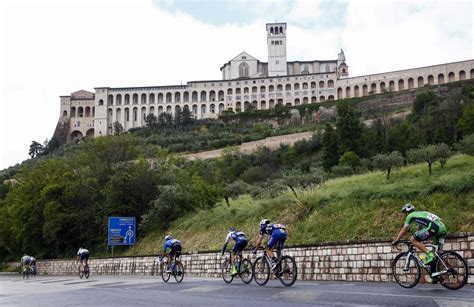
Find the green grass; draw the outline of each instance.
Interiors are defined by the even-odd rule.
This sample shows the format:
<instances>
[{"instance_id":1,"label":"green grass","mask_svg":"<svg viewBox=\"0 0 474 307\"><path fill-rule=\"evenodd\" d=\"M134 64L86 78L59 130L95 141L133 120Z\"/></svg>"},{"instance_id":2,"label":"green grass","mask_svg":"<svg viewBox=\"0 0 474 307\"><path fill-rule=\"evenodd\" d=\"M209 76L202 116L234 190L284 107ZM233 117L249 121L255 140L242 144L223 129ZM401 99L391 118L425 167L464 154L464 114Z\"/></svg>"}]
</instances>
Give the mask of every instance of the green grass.
<instances>
[{"instance_id":1,"label":"green grass","mask_svg":"<svg viewBox=\"0 0 474 307\"><path fill-rule=\"evenodd\" d=\"M399 209L407 202L412 202L418 209L430 211L440 216L448 227L448 232L465 232L474 230L474 157L461 155L451 158L443 169L437 164L433 170L433 175L429 177L426 163L405 167L395 171L388 182L382 172L375 172L331 180L327 182L321 187L297 191L300 199L296 200L291 192L287 192L270 199L253 199L249 196L244 196L232 201L229 208L224 201L211 210L197 212L174 221L167 232L183 241L184 248L188 251L217 249L221 248L227 229L232 225L251 236L251 244L255 244L259 219L266 218L287 224L289 237L287 244L304 244L320 242L394 237L403 223L403 216ZM156 232L139 241L136 247L130 250L129 254L154 254L161 251L165 232Z\"/></svg>"}]
</instances>

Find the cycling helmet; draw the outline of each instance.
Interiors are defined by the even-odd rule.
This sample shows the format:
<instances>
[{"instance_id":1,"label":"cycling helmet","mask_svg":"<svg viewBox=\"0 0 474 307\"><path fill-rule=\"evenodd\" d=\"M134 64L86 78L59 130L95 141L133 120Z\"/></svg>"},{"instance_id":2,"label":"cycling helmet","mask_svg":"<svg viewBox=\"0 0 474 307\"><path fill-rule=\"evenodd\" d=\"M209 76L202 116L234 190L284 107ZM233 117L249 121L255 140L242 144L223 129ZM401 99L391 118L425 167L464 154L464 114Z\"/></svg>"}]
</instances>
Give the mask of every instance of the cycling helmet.
<instances>
[{"instance_id":1,"label":"cycling helmet","mask_svg":"<svg viewBox=\"0 0 474 307\"><path fill-rule=\"evenodd\" d=\"M165 240L167 241L172 239L172 236L171 235L167 235L166 237L165 235Z\"/></svg>"},{"instance_id":2,"label":"cycling helmet","mask_svg":"<svg viewBox=\"0 0 474 307\"><path fill-rule=\"evenodd\" d=\"M236 229L234 227L230 227L229 230L229 232L234 232Z\"/></svg>"},{"instance_id":3,"label":"cycling helmet","mask_svg":"<svg viewBox=\"0 0 474 307\"><path fill-rule=\"evenodd\" d=\"M410 203L405 204L402 208L402 212L405 213L410 212L415 210L415 206Z\"/></svg>"},{"instance_id":4,"label":"cycling helmet","mask_svg":"<svg viewBox=\"0 0 474 307\"><path fill-rule=\"evenodd\" d=\"M260 225L263 225L268 224L271 222L267 219L263 219L260 221Z\"/></svg>"}]
</instances>

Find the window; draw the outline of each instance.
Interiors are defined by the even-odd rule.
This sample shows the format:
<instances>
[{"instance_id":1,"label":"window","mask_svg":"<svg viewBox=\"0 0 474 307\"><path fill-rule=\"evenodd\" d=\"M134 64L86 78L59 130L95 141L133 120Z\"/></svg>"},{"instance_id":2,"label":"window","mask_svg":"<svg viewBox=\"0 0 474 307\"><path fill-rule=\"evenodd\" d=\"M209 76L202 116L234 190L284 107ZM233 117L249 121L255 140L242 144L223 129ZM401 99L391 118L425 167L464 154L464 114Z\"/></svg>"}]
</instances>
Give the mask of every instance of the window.
<instances>
[{"instance_id":1,"label":"window","mask_svg":"<svg viewBox=\"0 0 474 307\"><path fill-rule=\"evenodd\" d=\"M276 60L276 64L279 64L279 60Z\"/></svg>"},{"instance_id":2,"label":"window","mask_svg":"<svg viewBox=\"0 0 474 307\"><path fill-rule=\"evenodd\" d=\"M239 77L248 77L249 75L249 67L247 63L244 62L239 65Z\"/></svg>"},{"instance_id":3,"label":"window","mask_svg":"<svg viewBox=\"0 0 474 307\"><path fill-rule=\"evenodd\" d=\"M246 56L242 56L242 59L246 59Z\"/></svg>"}]
</instances>

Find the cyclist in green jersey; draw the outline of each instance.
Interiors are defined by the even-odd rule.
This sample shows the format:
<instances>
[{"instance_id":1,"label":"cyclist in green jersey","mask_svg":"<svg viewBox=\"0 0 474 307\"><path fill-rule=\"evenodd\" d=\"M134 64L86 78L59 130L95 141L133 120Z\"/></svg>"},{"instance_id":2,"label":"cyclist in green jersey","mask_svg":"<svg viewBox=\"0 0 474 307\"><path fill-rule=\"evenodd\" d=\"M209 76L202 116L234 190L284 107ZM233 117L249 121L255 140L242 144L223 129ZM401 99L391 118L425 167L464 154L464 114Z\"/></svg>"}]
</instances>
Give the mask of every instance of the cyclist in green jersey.
<instances>
[{"instance_id":1,"label":"cyclist in green jersey","mask_svg":"<svg viewBox=\"0 0 474 307\"><path fill-rule=\"evenodd\" d=\"M422 242L431 238L436 246L444 243L444 239L446 235L446 228L439 217L427 211L416 211L415 206L410 203L403 206L402 211L406 216L405 223L397 237L391 244L396 246L398 242L409 230L411 223L417 223L418 229L410 239L411 243L418 249L426 254L426 258L422 260L426 264L428 264L434 260L435 256L433 252L427 250L426 246Z\"/></svg>"}]
</instances>

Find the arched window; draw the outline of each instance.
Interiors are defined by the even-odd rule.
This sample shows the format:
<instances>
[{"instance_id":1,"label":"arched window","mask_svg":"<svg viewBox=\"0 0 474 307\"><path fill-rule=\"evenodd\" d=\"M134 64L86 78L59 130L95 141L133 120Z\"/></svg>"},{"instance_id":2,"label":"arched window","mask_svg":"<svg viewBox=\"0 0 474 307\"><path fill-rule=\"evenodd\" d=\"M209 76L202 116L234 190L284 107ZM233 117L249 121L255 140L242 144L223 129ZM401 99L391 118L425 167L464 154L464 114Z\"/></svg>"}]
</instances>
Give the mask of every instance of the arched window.
<instances>
[{"instance_id":1,"label":"arched window","mask_svg":"<svg viewBox=\"0 0 474 307\"><path fill-rule=\"evenodd\" d=\"M224 101L224 92L223 90L219 90L218 93L218 100L220 101Z\"/></svg>"},{"instance_id":2,"label":"arched window","mask_svg":"<svg viewBox=\"0 0 474 307\"><path fill-rule=\"evenodd\" d=\"M333 80L329 80L328 83L328 88L333 88L334 86L334 81Z\"/></svg>"},{"instance_id":3,"label":"arched window","mask_svg":"<svg viewBox=\"0 0 474 307\"><path fill-rule=\"evenodd\" d=\"M368 94L368 87L365 83L362 88L362 94L363 96L367 96ZM329 98L328 100L330 100Z\"/></svg>"},{"instance_id":4,"label":"arched window","mask_svg":"<svg viewBox=\"0 0 474 307\"><path fill-rule=\"evenodd\" d=\"M63 116L67 116L67 110L64 110L63 112Z\"/></svg>"},{"instance_id":5,"label":"arched window","mask_svg":"<svg viewBox=\"0 0 474 307\"><path fill-rule=\"evenodd\" d=\"M356 85L354 88L354 97L359 97L359 86Z\"/></svg>"},{"instance_id":6,"label":"arched window","mask_svg":"<svg viewBox=\"0 0 474 307\"><path fill-rule=\"evenodd\" d=\"M133 94L132 99L132 103L134 104L138 104L138 94L134 93L136 94Z\"/></svg>"},{"instance_id":7,"label":"arched window","mask_svg":"<svg viewBox=\"0 0 474 307\"><path fill-rule=\"evenodd\" d=\"M283 88L282 84L278 84L277 87L277 91L282 91L283 89Z\"/></svg>"},{"instance_id":8,"label":"arched window","mask_svg":"<svg viewBox=\"0 0 474 307\"><path fill-rule=\"evenodd\" d=\"M232 95L233 93L233 91L230 87L227 91L227 95Z\"/></svg>"},{"instance_id":9,"label":"arched window","mask_svg":"<svg viewBox=\"0 0 474 307\"><path fill-rule=\"evenodd\" d=\"M372 83L371 85L371 89L370 94L375 94L377 90L376 85L376 83Z\"/></svg>"},{"instance_id":10,"label":"arched window","mask_svg":"<svg viewBox=\"0 0 474 307\"><path fill-rule=\"evenodd\" d=\"M464 70L461 70L459 73L459 80L465 80L466 78L466 74Z\"/></svg>"},{"instance_id":11,"label":"arched window","mask_svg":"<svg viewBox=\"0 0 474 307\"><path fill-rule=\"evenodd\" d=\"M113 105L113 101L114 99L113 95L108 95L108 105Z\"/></svg>"},{"instance_id":12,"label":"arched window","mask_svg":"<svg viewBox=\"0 0 474 307\"><path fill-rule=\"evenodd\" d=\"M299 83L295 83L294 85L294 89L295 91L300 90L300 84Z\"/></svg>"},{"instance_id":13,"label":"arched window","mask_svg":"<svg viewBox=\"0 0 474 307\"><path fill-rule=\"evenodd\" d=\"M200 101L203 102L203 101L207 101L207 95L206 91L201 91L200 97Z\"/></svg>"},{"instance_id":14,"label":"arched window","mask_svg":"<svg viewBox=\"0 0 474 307\"><path fill-rule=\"evenodd\" d=\"M170 92L166 93L166 103L171 103L172 101L172 93L168 93Z\"/></svg>"},{"instance_id":15,"label":"arched window","mask_svg":"<svg viewBox=\"0 0 474 307\"><path fill-rule=\"evenodd\" d=\"M121 105L122 103L122 98L121 94L118 94L116 97L116 105Z\"/></svg>"},{"instance_id":16,"label":"arched window","mask_svg":"<svg viewBox=\"0 0 474 307\"><path fill-rule=\"evenodd\" d=\"M433 75L429 75L428 78L428 84L430 85L434 84L434 79Z\"/></svg>"},{"instance_id":17,"label":"arched window","mask_svg":"<svg viewBox=\"0 0 474 307\"><path fill-rule=\"evenodd\" d=\"M308 83L304 82L302 85L303 90L304 89L308 89Z\"/></svg>"},{"instance_id":18,"label":"arched window","mask_svg":"<svg viewBox=\"0 0 474 307\"><path fill-rule=\"evenodd\" d=\"M337 90L337 99L342 99L343 97L343 92L342 88L339 87Z\"/></svg>"},{"instance_id":19,"label":"arched window","mask_svg":"<svg viewBox=\"0 0 474 307\"><path fill-rule=\"evenodd\" d=\"M381 82L380 85L380 92L382 93L386 90L385 87L385 82Z\"/></svg>"},{"instance_id":20,"label":"arched window","mask_svg":"<svg viewBox=\"0 0 474 307\"><path fill-rule=\"evenodd\" d=\"M183 94L183 102L189 102L189 92L185 91Z\"/></svg>"},{"instance_id":21,"label":"arched window","mask_svg":"<svg viewBox=\"0 0 474 307\"><path fill-rule=\"evenodd\" d=\"M180 101L181 103L181 93L179 92L175 92L175 102L179 103Z\"/></svg>"},{"instance_id":22,"label":"arched window","mask_svg":"<svg viewBox=\"0 0 474 307\"><path fill-rule=\"evenodd\" d=\"M286 84L285 87L285 91L291 91L291 84Z\"/></svg>"},{"instance_id":23,"label":"arched window","mask_svg":"<svg viewBox=\"0 0 474 307\"><path fill-rule=\"evenodd\" d=\"M455 76L453 72L451 72L448 74L448 78L449 82L454 82L455 80Z\"/></svg>"},{"instance_id":24,"label":"arched window","mask_svg":"<svg viewBox=\"0 0 474 307\"><path fill-rule=\"evenodd\" d=\"M76 108L75 107L71 107L71 117L76 117Z\"/></svg>"},{"instance_id":25,"label":"arched window","mask_svg":"<svg viewBox=\"0 0 474 307\"><path fill-rule=\"evenodd\" d=\"M145 93L142 93L141 96L141 104L146 104L146 100L147 96Z\"/></svg>"},{"instance_id":26,"label":"arched window","mask_svg":"<svg viewBox=\"0 0 474 307\"><path fill-rule=\"evenodd\" d=\"M345 98L351 98L351 88L350 87L346 87L346 93Z\"/></svg>"},{"instance_id":27,"label":"arched window","mask_svg":"<svg viewBox=\"0 0 474 307\"><path fill-rule=\"evenodd\" d=\"M311 82L311 89L315 89L316 87L316 82L312 81L314 82Z\"/></svg>"},{"instance_id":28,"label":"arched window","mask_svg":"<svg viewBox=\"0 0 474 307\"><path fill-rule=\"evenodd\" d=\"M158 102L159 103L163 103L163 93L158 93L158 100L157 98Z\"/></svg>"},{"instance_id":29,"label":"arched window","mask_svg":"<svg viewBox=\"0 0 474 307\"><path fill-rule=\"evenodd\" d=\"M247 63L244 62L239 65L239 76L240 78L244 78L249 76L249 67Z\"/></svg>"},{"instance_id":30,"label":"arched window","mask_svg":"<svg viewBox=\"0 0 474 307\"><path fill-rule=\"evenodd\" d=\"M319 88L324 88L324 81L320 81L319 84Z\"/></svg>"},{"instance_id":31,"label":"arched window","mask_svg":"<svg viewBox=\"0 0 474 307\"><path fill-rule=\"evenodd\" d=\"M444 73L443 75L442 73L438 75L438 84L443 84L444 82Z\"/></svg>"},{"instance_id":32,"label":"arched window","mask_svg":"<svg viewBox=\"0 0 474 307\"><path fill-rule=\"evenodd\" d=\"M404 90L404 80L402 79L401 78L398 82L398 87L400 91L403 90Z\"/></svg>"},{"instance_id":33,"label":"arched window","mask_svg":"<svg viewBox=\"0 0 474 307\"><path fill-rule=\"evenodd\" d=\"M265 86L261 86L260 89L260 93L265 93Z\"/></svg>"},{"instance_id":34,"label":"arched window","mask_svg":"<svg viewBox=\"0 0 474 307\"><path fill-rule=\"evenodd\" d=\"M149 100L150 104L154 104L155 102L155 94L153 93L151 93L149 97Z\"/></svg>"},{"instance_id":35,"label":"arched window","mask_svg":"<svg viewBox=\"0 0 474 307\"><path fill-rule=\"evenodd\" d=\"M421 76L420 76L417 81L417 85L418 89L419 87L423 87L424 85L424 78Z\"/></svg>"},{"instance_id":36,"label":"arched window","mask_svg":"<svg viewBox=\"0 0 474 307\"><path fill-rule=\"evenodd\" d=\"M413 78L409 78L408 81L408 87L409 89L413 89L414 87L414 80Z\"/></svg>"},{"instance_id":37,"label":"arched window","mask_svg":"<svg viewBox=\"0 0 474 307\"><path fill-rule=\"evenodd\" d=\"M389 91L395 91L395 85L394 81L390 81L389 84Z\"/></svg>"}]
</instances>

